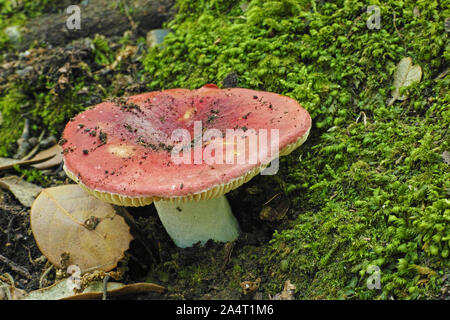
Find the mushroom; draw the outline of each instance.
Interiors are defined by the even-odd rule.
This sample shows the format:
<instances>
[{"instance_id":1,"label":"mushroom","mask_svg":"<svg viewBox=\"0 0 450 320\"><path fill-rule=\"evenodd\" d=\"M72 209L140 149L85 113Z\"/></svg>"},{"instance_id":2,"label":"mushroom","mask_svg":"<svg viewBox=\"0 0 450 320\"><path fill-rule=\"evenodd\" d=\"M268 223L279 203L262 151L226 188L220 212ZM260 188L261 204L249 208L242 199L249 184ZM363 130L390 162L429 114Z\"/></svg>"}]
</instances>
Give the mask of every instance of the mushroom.
<instances>
[{"instance_id":1,"label":"mushroom","mask_svg":"<svg viewBox=\"0 0 450 320\"><path fill-rule=\"evenodd\" d=\"M151 92L103 102L81 113L68 123L63 133L64 168L68 176L93 195L107 202L124 206L143 206L154 203L161 221L176 245L180 247L188 247L200 241L203 245L209 239L222 242L232 241L239 236L239 225L224 194L246 182L263 170L269 174L278 168L274 165L279 156L287 155L302 144L307 138L311 125L310 115L293 99L273 93L240 88L220 89L216 85L208 84L197 90L175 89Z\"/></svg>"}]
</instances>

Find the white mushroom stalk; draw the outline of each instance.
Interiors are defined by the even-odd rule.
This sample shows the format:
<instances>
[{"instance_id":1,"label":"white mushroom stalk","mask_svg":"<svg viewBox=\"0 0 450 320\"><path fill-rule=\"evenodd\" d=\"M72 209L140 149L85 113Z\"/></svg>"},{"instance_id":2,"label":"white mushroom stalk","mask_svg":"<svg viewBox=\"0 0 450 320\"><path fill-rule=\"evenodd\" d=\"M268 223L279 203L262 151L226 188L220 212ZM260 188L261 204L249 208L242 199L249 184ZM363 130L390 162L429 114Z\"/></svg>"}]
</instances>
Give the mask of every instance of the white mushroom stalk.
<instances>
[{"instance_id":1,"label":"white mushroom stalk","mask_svg":"<svg viewBox=\"0 0 450 320\"><path fill-rule=\"evenodd\" d=\"M233 214L227 198L223 195L215 199L195 201L196 200L186 201L160 200L154 202L162 223L175 244L179 247L184 248L192 246L198 242L204 244L210 239L220 242L227 242L235 240L239 235L239 226L237 221Z\"/></svg>"}]
</instances>

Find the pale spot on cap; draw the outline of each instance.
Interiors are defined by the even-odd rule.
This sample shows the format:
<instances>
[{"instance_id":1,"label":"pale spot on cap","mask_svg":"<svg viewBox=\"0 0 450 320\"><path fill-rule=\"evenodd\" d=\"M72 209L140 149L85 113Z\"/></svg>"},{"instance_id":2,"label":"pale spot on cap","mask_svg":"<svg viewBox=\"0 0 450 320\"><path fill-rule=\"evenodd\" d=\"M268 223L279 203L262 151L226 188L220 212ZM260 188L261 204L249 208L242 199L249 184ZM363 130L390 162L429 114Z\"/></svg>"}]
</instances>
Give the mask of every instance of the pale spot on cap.
<instances>
[{"instance_id":1,"label":"pale spot on cap","mask_svg":"<svg viewBox=\"0 0 450 320\"><path fill-rule=\"evenodd\" d=\"M133 156L135 152L133 151L135 150L134 146L112 145L108 147L108 152L111 154L121 158L125 158Z\"/></svg>"}]
</instances>

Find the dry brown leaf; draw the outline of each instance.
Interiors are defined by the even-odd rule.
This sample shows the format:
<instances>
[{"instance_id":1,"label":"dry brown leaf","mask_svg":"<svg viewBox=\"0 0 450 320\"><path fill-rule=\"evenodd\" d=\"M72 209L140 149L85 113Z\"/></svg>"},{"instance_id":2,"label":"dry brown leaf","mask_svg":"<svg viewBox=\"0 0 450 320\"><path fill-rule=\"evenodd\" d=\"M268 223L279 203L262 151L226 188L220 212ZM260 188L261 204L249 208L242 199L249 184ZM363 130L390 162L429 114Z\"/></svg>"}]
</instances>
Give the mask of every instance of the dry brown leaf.
<instances>
[{"instance_id":1,"label":"dry brown leaf","mask_svg":"<svg viewBox=\"0 0 450 320\"><path fill-rule=\"evenodd\" d=\"M296 287L296 286L291 283L290 280L286 280L284 286L283 291L280 293L275 295L273 298L271 296L270 300L293 300L294 298L294 294Z\"/></svg>"},{"instance_id":2,"label":"dry brown leaf","mask_svg":"<svg viewBox=\"0 0 450 320\"><path fill-rule=\"evenodd\" d=\"M246 295L255 291L258 289L261 281L261 278L259 278L254 281L247 281L241 282L241 284L240 285L243 290L244 295Z\"/></svg>"},{"instance_id":3,"label":"dry brown leaf","mask_svg":"<svg viewBox=\"0 0 450 320\"><path fill-rule=\"evenodd\" d=\"M17 300L21 299L26 295L26 291L17 288L12 285L0 281L0 300Z\"/></svg>"},{"instance_id":4,"label":"dry brown leaf","mask_svg":"<svg viewBox=\"0 0 450 320\"><path fill-rule=\"evenodd\" d=\"M41 159L49 159L47 160L36 164L30 165L33 167L37 169L47 169L58 165L62 163L63 162L62 147L58 144L46 150L40 152L34 157L30 160Z\"/></svg>"},{"instance_id":5,"label":"dry brown leaf","mask_svg":"<svg viewBox=\"0 0 450 320\"><path fill-rule=\"evenodd\" d=\"M49 287L33 291L22 298L24 300L81 300L98 299L102 297L103 293L103 281L93 281L80 293L75 293L69 283L70 279L65 279L58 282ZM151 292L163 293L166 289L164 287L151 283L138 283L126 285L122 283L112 282L107 282L107 290L108 296L120 296L130 294L146 293Z\"/></svg>"},{"instance_id":6,"label":"dry brown leaf","mask_svg":"<svg viewBox=\"0 0 450 320\"><path fill-rule=\"evenodd\" d=\"M394 81L393 86L396 88L392 92L392 98L388 105L392 105L397 99L402 101L406 99L406 96L400 96L400 89L408 86L416 82L420 82L422 75L422 68L418 65L412 65L412 60L409 56L401 60L398 64L395 72L394 73Z\"/></svg>"},{"instance_id":7,"label":"dry brown leaf","mask_svg":"<svg viewBox=\"0 0 450 320\"><path fill-rule=\"evenodd\" d=\"M41 192L42 188L38 186L31 183L25 181L17 176L8 176L0 179L0 188L8 190L15 196L20 203L26 207L30 207L37 196Z\"/></svg>"},{"instance_id":8,"label":"dry brown leaf","mask_svg":"<svg viewBox=\"0 0 450 320\"><path fill-rule=\"evenodd\" d=\"M71 265L76 265L81 269L81 273L94 270L108 271L114 268L124 256L124 252L128 249L130 241L133 239L130 233L129 227L121 216L117 215L112 205L104 202L88 194L77 185L67 185L44 189L34 203L31 209L31 228L39 249L56 267L62 268L61 257L68 254L68 260L64 264Z\"/></svg>"}]
</instances>

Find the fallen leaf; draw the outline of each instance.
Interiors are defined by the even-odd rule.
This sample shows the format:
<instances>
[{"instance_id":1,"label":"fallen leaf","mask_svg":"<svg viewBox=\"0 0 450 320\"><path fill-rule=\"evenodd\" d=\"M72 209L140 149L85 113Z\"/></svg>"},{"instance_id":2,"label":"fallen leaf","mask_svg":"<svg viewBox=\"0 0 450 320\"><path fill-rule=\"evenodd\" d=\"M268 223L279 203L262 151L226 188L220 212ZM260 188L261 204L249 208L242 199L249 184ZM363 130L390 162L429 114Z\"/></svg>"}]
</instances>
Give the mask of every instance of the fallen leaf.
<instances>
[{"instance_id":1,"label":"fallen leaf","mask_svg":"<svg viewBox=\"0 0 450 320\"><path fill-rule=\"evenodd\" d=\"M81 300L98 299L103 296L103 281L93 281L80 293L76 293L75 294L69 279L65 279L56 283L49 287L33 291L23 297L22 300ZM164 287L151 283L138 283L126 285L122 283L112 282L107 282L107 290L108 296L120 296L130 294L146 293L151 292L163 293L166 289Z\"/></svg>"},{"instance_id":2,"label":"fallen leaf","mask_svg":"<svg viewBox=\"0 0 450 320\"><path fill-rule=\"evenodd\" d=\"M240 285L243 290L244 295L246 295L255 291L258 289L261 281L261 278L259 278L254 281L247 281L241 282L241 284Z\"/></svg>"},{"instance_id":3,"label":"fallen leaf","mask_svg":"<svg viewBox=\"0 0 450 320\"><path fill-rule=\"evenodd\" d=\"M59 268L63 268L61 257L67 255L69 259L63 264L67 265L76 265L81 269L81 273L94 270L108 271L116 267L117 263L124 257L124 252L129 248L129 244L132 239L129 227L121 216L116 214L113 206L90 195L77 185L65 185L62 186L44 189L34 203L31 209L31 228L37 244L39 248L52 264Z\"/></svg>"},{"instance_id":4,"label":"fallen leaf","mask_svg":"<svg viewBox=\"0 0 450 320\"><path fill-rule=\"evenodd\" d=\"M388 105L392 105L396 100L401 100L401 101L405 100L408 96L400 96L400 89L408 86L416 82L420 82L422 75L422 68L418 65L412 65L412 60L409 56L401 60L398 64L395 72L394 73L394 81L393 86L396 88L391 92L392 98L388 104Z\"/></svg>"},{"instance_id":5,"label":"fallen leaf","mask_svg":"<svg viewBox=\"0 0 450 320\"><path fill-rule=\"evenodd\" d=\"M41 192L42 188L38 186L31 183L25 181L17 176L8 176L0 179L0 188L10 191L17 199L20 203L26 207L30 207L37 196Z\"/></svg>"},{"instance_id":6,"label":"fallen leaf","mask_svg":"<svg viewBox=\"0 0 450 320\"><path fill-rule=\"evenodd\" d=\"M34 157L30 160L41 159L48 159L48 160L31 165L33 167L37 169L47 169L58 165L62 163L63 162L62 147L59 145L54 145L54 146L46 150L40 152Z\"/></svg>"},{"instance_id":7,"label":"fallen leaf","mask_svg":"<svg viewBox=\"0 0 450 320\"><path fill-rule=\"evenodd\" d=\"M282 220L285 216L288 211L290 205L289 201L286 197L282 197L281 194L276 194L264 204L261 210L259 215L260 219L264 221L268 221L272 222Z\"/></svg>"},{"instance_id":8,"label":"fallen leaf","mask_svg":"<svg viewBox=\"0 0 450 320\"><path fill-rule=\"evenodd\" d=\"M0 157L0 171L6 170L12 168L14 165L23 166L34 164L38 163L43 162L52 158L56 155L53 151L53 153L44 153L44 151L38 154L30 160L20 160L8 158L4 158Z\"/></svg>"},{"instance_id":9,"label":"fallen leaf","mask_svg":"<svg viewBox=\"0 0 450 320\"><path fill-rule=\"evenodd\" d=\"M283 290L281 293L277 294L273 297L270 297L270 300L293 300L296 287L296 286L291 283L290 280L286 280L284 286Z\"/></svg>"},{"instance_id":10,"label":"fallen leaf","mask_svg":"<svg viewBox=\"0 0 450 320\"><path fill-rule=\"evenodd\" d=\"M26 295L26 292L2 281L0 281L0 300L18 300L22 298Z\"/></svg>"}]
</instances>

